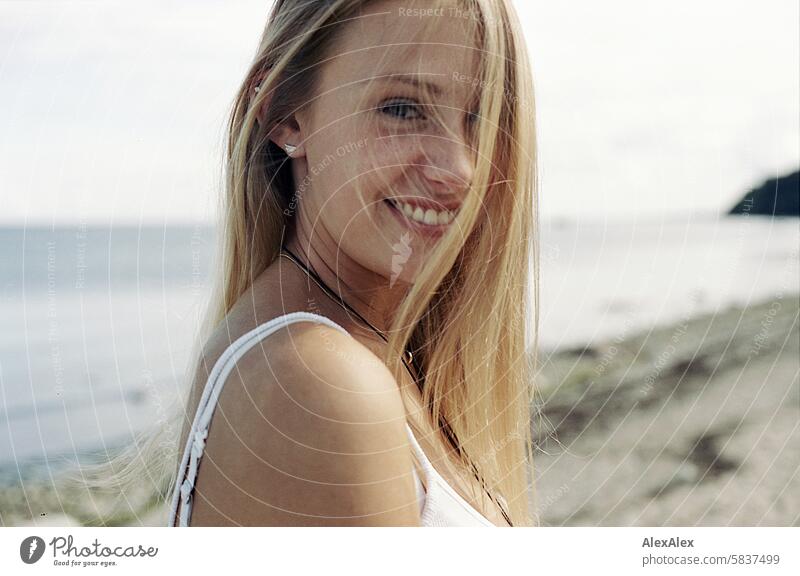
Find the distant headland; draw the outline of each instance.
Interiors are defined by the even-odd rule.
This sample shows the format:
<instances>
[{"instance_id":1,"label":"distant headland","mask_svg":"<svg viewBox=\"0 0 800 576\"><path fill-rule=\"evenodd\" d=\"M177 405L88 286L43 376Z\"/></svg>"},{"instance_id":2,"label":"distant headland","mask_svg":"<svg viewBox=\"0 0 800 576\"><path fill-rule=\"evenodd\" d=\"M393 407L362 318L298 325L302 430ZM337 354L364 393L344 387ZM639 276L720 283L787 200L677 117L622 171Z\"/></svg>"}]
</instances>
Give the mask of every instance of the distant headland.
<instances>
[{"instance_id":1,"label":"distant headland","mask_svg":"<svg viewBox=\"0 0 800 576\"><path fill-rule=\"evenodd\" d=\"M780 216L800 216L800 171L796 171L787 175L776 178L770 178L759 187L751 190L730 210L727 214L754 214Z\"/></svg>"}]
</instances>

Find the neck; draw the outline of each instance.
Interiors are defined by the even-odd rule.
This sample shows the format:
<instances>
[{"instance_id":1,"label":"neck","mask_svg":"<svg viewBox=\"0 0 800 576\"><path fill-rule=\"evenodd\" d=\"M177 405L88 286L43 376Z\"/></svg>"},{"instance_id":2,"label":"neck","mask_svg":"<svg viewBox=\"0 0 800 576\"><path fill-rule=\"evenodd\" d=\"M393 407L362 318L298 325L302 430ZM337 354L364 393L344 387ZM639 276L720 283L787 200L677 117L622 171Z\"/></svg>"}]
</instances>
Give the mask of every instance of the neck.
<instances>
[{"instance_id":1,"label":"neck","mask_svg":"<svg viewBox=\"0 0 800 576\"><path fill-rule=\"evenodd\" d=\"M302 222L302 218L296 218L299 222L287 235L283 245L312 271L327 288L370 323L374 327L385 334L390 328L395 312L407 288L397 283L390 288L388 278L367 269L351 258L319 227L315 228L313 235L306 234Z\"/></svg>"}]
</instances>

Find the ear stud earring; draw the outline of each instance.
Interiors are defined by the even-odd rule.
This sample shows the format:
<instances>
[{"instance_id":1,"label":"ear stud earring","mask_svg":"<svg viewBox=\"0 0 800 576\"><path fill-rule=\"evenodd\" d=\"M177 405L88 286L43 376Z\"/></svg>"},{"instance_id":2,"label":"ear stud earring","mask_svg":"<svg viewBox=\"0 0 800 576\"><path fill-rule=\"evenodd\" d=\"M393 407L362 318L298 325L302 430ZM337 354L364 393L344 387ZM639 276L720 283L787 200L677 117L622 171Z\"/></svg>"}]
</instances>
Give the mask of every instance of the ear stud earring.
<instances>
[{"instance_id":1,"label":"ear stud earring","mask_svg":"<svg viewBox=\"0 0 800 576\"><path fill-rule=\"evenodd\" d=\"M257 94L260 90L261 88L258 84L254 89L254 92Z\"/></svg>"},{"instance_id":2,"label":"ear stud earring","mask_svg":"<svg viewBox=\"0 0 800 576\"><path fill-rule=\"evenodd\" d=\"M287 143L287 144L284 145L285 150L288 155L290 155L296 151L297 147Z\"/></svg>"}]
</instances>

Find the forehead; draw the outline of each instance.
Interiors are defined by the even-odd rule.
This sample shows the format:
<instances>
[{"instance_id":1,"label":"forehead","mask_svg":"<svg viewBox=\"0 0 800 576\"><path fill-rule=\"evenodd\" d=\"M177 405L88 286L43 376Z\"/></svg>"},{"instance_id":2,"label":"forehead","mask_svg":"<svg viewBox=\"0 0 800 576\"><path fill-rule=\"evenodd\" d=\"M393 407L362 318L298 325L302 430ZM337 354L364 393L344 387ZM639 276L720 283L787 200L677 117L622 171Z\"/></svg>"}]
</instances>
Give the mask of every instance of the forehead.
<instances>
[{"instance_id":1,"label":"forehead","mask_svg":"<svg viewBox=\"0 0 800 576\"><path fill-rule=\"evenodd\" d=\"M437 86L443 95L463 96L469 93L472 79L476 77L480 53L477 47L474 29L475 23L456 2L430 3L410 3L406 1L384 1L371 3L356 17L345 25L339 33L321 73L322 86L328 90L337 87L361 87L365 85L364 80L374 79L380 82L393 75L414 75Z\"/></svg>"}]
</instances>

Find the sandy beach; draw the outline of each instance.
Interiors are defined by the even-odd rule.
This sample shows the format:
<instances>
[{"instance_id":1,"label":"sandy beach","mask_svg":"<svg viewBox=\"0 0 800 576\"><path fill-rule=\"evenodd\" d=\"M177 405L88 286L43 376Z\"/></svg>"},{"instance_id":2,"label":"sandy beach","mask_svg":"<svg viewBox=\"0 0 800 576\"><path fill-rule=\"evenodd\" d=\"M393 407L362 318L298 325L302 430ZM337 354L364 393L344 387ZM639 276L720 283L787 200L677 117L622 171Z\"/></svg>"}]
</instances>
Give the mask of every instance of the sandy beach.
<instances>
[{"instance_id":1,"label":"sandy beach","mask_svg":"<svg viewBox=\"0 0 800 576\"><path fill-rule=\"evenodd\" d=\"M743 308L731 308L680 322L672 326L615 340L587 350L561 351L542 357L541 410L544 417L537 432L538 447L534 464L539 518L542 526L800 526L800 343L798 339L798 294L787 294Z\"/></svg>"},{"instance_id":2,"label":"sandy beach","mask_svg":"<svg viewBox=\"0 0 800 576\"><path fill-rule=\"evenodd\" d=\"M673 325L619 337L591 347L540 353L538 399L534 412L537 512L541 526L800 526L800 412L798 316L800 296L792 292L756 304L685 319ZM155 501L152 489L124 498L114 494L92 494L42 475L0 488L0 524L5 525L101 525L164 526L167 511Z\"/></svg>"}]
</instances>

